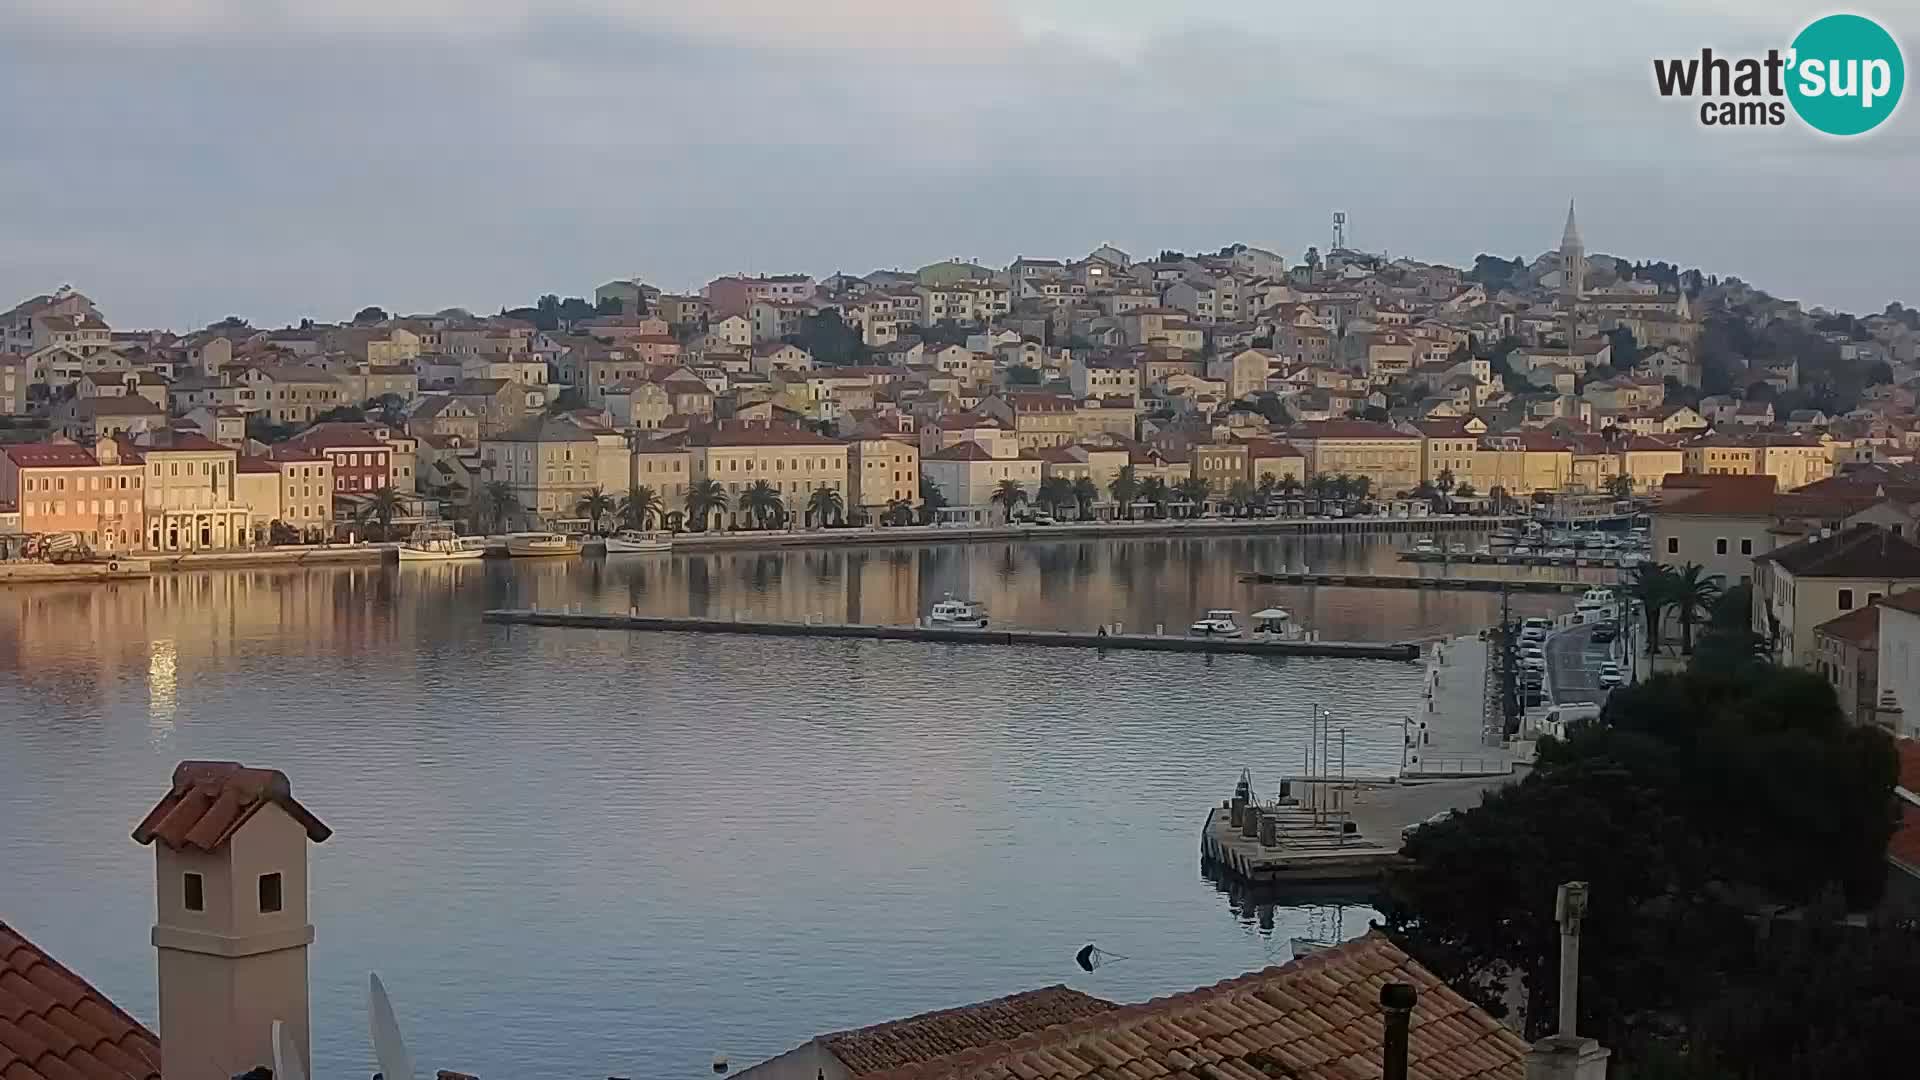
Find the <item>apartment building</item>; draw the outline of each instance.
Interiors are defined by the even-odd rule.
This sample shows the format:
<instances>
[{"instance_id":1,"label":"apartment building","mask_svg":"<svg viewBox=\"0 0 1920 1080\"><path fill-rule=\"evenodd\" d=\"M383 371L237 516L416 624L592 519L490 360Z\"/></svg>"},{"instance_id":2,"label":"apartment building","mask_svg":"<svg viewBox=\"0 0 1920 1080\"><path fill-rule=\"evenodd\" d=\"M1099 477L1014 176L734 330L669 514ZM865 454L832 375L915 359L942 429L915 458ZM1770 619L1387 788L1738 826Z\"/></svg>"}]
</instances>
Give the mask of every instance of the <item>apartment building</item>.
<instances>
[{"instance_id":1,"label":"apartment building","mask_svg":"<svg viewBox=\"0 0 1920 1080\"><path fill-rule=\"evenodd\" d=\"M1280 434L1302 453L1311 476L1330 475L1366 476L1377 494L1390 495L1411 489L1421 483L1422 439L1419 435L1403 432L1384 424L1361 420L1328 420L1299 423Z\"/></svg>"},{"instance_id":2,"label":"apartment building","mask_svg":"<svg viewBox=\"0 0 1920 1080\"><path fill-rule=\"evenodd\" d=\"M0 503L17 507L20 531L27 534L76 534L95 552L127 551L139 547L144 533L145 498L143 469L138 461L122 461L116 441L103 439L90 448L64 439L0 447Z\"/></svg>"},{"instance_id":3,"label":"apartment building","mask_svg":"<svg viewBox=\"0 0 1920 1080\"><path fill-rule=\"evenodd\" d=\"M813 492L823 487L841 494L844 506L850 493L849 444L774 420L728 420L690 430L684 435L692 481L712 480L720 483L729 496L729 508L716 518L728 528L749 524L751 517L739 508L739 496L757 481L766 481L778 491L789 514L802 515Z\"/></svg>"},{"instance_id":4,"label":"apartment building","mask_svg":"<svg viewBox=\"0 0 1920 1080\"><path fill-rule=\"evenodd\" d=\"M1814 536L1758 556L1754 560L1754 632L1776 641L1776 662L1809 668L1817 662L1819 644L1813 629L1843 614L1920 586L1920 546L1882 526L1861 523L1827 536Z\"/></svg>"},{"instance_id":5,"label":"apartment building","mask_svg":"<svg viewBox=\"0 0 1920 1080\"><path fill-rule=\"evenodd\" d=\"M912 436L897 437L872 433L857 433L848 442L850 493L848 500L850 509L856 507L875 519L894 499L913 503L919 502L920 450Z\"/></svg>"}]
</instances>

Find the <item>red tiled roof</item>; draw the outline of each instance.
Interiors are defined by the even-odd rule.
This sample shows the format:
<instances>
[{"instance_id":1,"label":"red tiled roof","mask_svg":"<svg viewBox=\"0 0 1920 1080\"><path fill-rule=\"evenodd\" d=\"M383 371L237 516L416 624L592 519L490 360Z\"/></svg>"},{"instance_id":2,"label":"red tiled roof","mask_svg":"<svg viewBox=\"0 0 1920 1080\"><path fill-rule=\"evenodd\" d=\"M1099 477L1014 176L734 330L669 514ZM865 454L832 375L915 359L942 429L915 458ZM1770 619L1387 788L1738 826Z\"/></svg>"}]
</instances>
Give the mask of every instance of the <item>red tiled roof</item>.
<instances>
[{"instance_id":1,"label":"red tiled roof","mask_svg":"<svg viewBox=\"0 0 1920 1080\"><path fill-rule=\"evenodd\" d=\"M1058 985L955 1008L932 1012L868 1027L820 1036L817 1040L856 1076L918 1064L1113 1010L1119 1005Z\"/></svg>"},{"instance_id":2,"label":"red tiled roof","mask_svg":"<svg viewBox=\"0 0 1920 1080\"><path fill-rule=\"evenodd\" d=\"M277 474L279 470L270 459L263 457L239 456L236 462L236 473Z\"/></svg>"},{"instance_id":3,"label":"red tiled roof","mask_svg":"<svg viewBox=\"0 0 1920 1080\"><path fill-rule=\"evenodd\" d=\"M1339 439L1418 440L1419 436L1400 431L1385 424L1372 421L1345 419L1299 422L1283 432L1290 439L1296 440Z\"/></svg>"},{"instance_id":4,"label":"red tiled roof","mask_svg":"<svg viewBox=\"0 0 1920 1080\"><path fill-rule=\"evenodd\" d=\"M0 921L0 1078L17 1080L159 1080L161 1055L159 1041L154 1034L74 973L58 963L6 923Z\"/></svg>"},{"instance_id":5,"label":"red tiled roof","mask_svg":"<svg viewBox=\"0 0 1920 1080\"><path fill-rule=\"evenodd\" d=\"M279 770L249 768L231 761L182 761L174 771L172 788L132 832L133 840L144 845L157 841L176 850L194 848L208 853L218 850L260 809L271 802L279 806L305 828L310 839L317 843L329 838L332 830L292 797L289 779Z\"/></svg>"},{"instance_id":6,"label":"red tiled roof","mask_svg":"<svg viewBox=\"0 0 1920 1080\"><path fill-rule=\"evenodd\" d=\"M354 447L385 448L386 444L378 438L365 426L350 422L326 422L311 427L287 440L290 444L307 449L320 449Z\"/></svg>"},{"instance_id":7,"label":"red tiled roof","mask_svg":"<svg viewBox=\"0 0 1920 1080\"><path fill-rule=\"evenodd\" d=\"M924 460L932 462L954 461L961 462L972 462L996 460L993 454L974 440L964 440L954 445L927 456Z\"/></svg>"},{"instance_id":8,"label":"red tiled roof","mask_svg":"<svg viewBox=\"0 0 1920 1080\"><path fill-rule=\"evenodd\" d=\"M1877 604L1870 604L1845 613L1835 618L1814 626L1815 634L1840 639L1862 648L1874 648L1877 644L1880 615Z\"/></svg>"},{"instance_id":9,"label":"red tiled roof","mask_svg":"<svg viewBox=\"0 0 1920 1080\"><path fill-rule=\"evenodd\" d=\"M689 431L690 445L710 447L778 446L846 446L841 441L790 425L771 421L723 421L713 426Z\"/></svg>"},{"instance_id":10,"label":"red tiled roof","mask_svg":"<svg viewBox=\"0 0 1920 1080\"><path fill-rule=\"evenodd\" d=\"M92 452L78 444L66 443L26 443L4 446L4 453L20 468L75 467L95 466L99 463Z\"/></svg>"},{"instance_id":11,"label":"red tiled roof","mask_svg":"<svg viewBox=\"0 0 1920 1080\"><path fill-rule=\"evenodd\" d=\"M1124 1007L918 1065L909 1065L880 1074L874 1080L1006 1080L1129 1080L1152 1077L1289 1078L1293 1080L1347 1080L1378 1075L1385 1033L1378 991L1388 982L1412 983L1420 994L1412 1016L1410 1073L1422 1080L1521 1080L1528 1043L1464 999L1376 932L1334 949L1188 993Z\"/></svg>"}]
</instances>

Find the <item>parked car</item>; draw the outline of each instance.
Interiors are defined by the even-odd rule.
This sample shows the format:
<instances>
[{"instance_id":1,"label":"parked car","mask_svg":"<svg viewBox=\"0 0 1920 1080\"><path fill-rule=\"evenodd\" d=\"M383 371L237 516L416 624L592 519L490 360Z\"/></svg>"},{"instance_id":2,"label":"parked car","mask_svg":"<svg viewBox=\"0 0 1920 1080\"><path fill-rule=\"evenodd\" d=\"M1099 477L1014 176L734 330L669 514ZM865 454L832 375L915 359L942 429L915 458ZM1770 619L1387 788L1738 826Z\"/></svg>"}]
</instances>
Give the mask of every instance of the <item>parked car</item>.
<instances>
[{"instance_id":1,"label":"parked car","mask_svg":"<svg viewBox=\"0 0 1920 1080\"><path fill-rule=\"evenodd\" d=\"M1611 624L1603 623L1595 628L1592 634L1592 640L1597 643L1609 643L1615 641L1619 636L1617 627Z\"/></svg>"},{"instance_id":2,"label":"parked car","mask_svg":"<svg viewBox=\"0 0 1920 1080\"><path fill-rule=\"evenodd\" d=\"M1624 679L1620 668L1617 663L1609 661L1602 665L1598 680L1600 687L1610 689L1622 685Z\"/></svg>"}]
</instances>

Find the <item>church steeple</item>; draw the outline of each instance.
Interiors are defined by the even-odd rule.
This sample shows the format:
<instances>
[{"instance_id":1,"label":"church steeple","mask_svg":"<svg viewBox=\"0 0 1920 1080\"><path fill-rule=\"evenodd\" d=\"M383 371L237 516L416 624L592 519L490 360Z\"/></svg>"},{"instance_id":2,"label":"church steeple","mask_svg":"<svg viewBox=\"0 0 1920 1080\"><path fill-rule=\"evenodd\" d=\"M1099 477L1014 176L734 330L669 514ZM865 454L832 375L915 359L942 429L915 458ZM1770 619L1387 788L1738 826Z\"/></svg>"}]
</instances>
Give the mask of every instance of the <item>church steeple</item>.
<instances>
[{"instance_id":1,"label":"church steeple","mask_svg":"<svg viewBox=\"0 0 1920 1080\"><path fill-rule=\"evenodd\" d=\"M1574 202L1570 200L1566 222L1560 247L1563 254L1569 252L1580 253L1584 251L1575 215Z\"/></svg>"},{"instance_id":2,"label":"church steeple","mask_svg":"<svg viewBox=\"0 0 1920 1080\"><path fill-rule=\"evenodd\" d=\"M1573 204L1570 199L1568 213L1559 252L1562 277L1563 298L1570 314L1583 294L1586 265L1583 245L1578 227ZM1569 339L1571 343L1573 330L1569 327Z\"/></svg>"}]
</instances>

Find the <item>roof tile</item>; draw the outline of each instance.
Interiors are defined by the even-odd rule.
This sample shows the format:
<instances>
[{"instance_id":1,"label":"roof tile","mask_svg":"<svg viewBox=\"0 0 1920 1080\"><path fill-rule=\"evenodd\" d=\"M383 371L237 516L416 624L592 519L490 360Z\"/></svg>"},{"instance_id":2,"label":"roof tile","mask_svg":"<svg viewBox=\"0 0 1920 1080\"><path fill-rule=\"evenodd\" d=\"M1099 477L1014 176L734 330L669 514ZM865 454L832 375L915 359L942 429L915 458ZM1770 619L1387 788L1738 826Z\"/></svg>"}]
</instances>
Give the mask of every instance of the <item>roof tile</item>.
<instances>
[{"instance_id":1,"label":"roof tile","mask_svg":"<svg viewBox=\"0 0 1920 1080\"><path fill-rule=\"evenodd\" d=\"M277 770L249 768L237 762L183 761L175 769L172 788L133 831L133 838L142 845L157 841L177 850L192 848L210 852L222 846L256 811L270 803L278 805L303 826L314 843L322 842L332 834L330 829L292 797L289 779Z\"/></svg>"},{"instance_id":2,"label":"roof tile","mask_svg":"<svg viewBox=\"0 0 1920 1080\"><path fill-rule=\"evenodd\" d=\"M151 1032L11 928L0 921L0 1076L7 1080L158 1080L161 1046Z\"/></svg>"}]
</instances>

